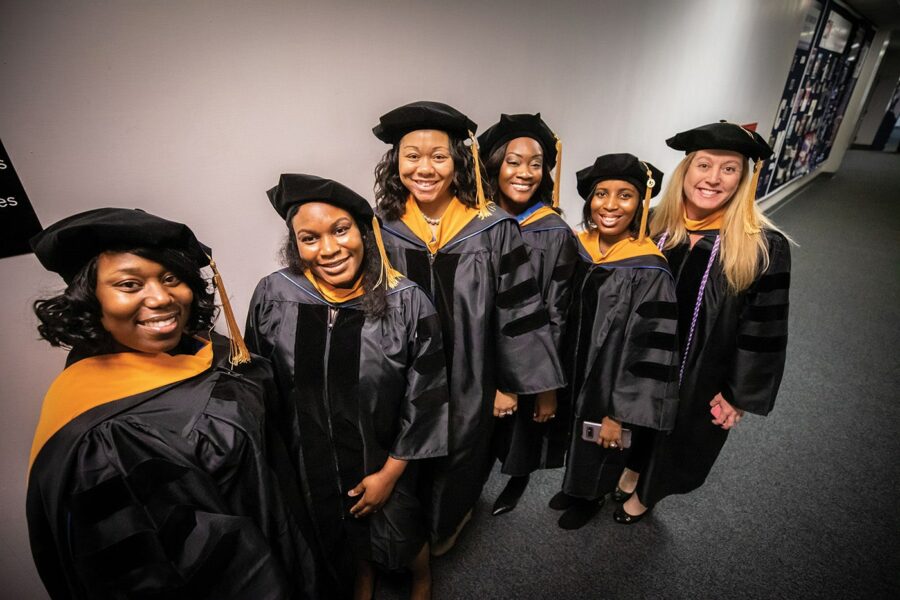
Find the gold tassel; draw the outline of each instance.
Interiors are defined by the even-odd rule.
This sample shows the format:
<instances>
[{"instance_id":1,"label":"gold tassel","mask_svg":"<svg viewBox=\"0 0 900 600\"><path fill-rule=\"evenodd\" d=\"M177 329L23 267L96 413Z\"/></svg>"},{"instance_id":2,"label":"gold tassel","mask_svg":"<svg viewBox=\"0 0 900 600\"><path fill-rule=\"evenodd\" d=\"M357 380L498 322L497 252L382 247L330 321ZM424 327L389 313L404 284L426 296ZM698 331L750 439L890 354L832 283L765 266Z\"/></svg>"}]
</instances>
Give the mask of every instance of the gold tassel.
<instances>
[{"instance_id":1,"label":"gold tassel","mask_svg":"<svg viewBox=\"0 0 900 600\"><path fill-rule=\"evenodd\" d=\"M556 141L557 162L556 163L552 196L552 206L554 209L559 207L560 191L560 180L562 156L562 141L554 134Z\"/></svg>"},{"instance_id":2,"label":"gold tassel","mask_svg":"<svg viewBox=\"0 0 900 600\"><path fill-rule=\"evenodd\" d=\"M643 162L640 163L646 168L647 179L643 205L638 241L641 242L646 237L647 225L651 196L656 183L652 176L652 172L648 166Z\"/></svg>"},{"instance_id":3,"label":"gold tassel","mask_svg":"<svg viewBox=\"0 0 900 600\"><path fill-rule=\"evenodd\" d=\"M391 266L386 251L384 247L382 235L377 215L372 217L372 225L377 247L380 255L382 267L378 282L379 284L386 278L388 288L393 289L398 284L402 274Z\"/></svg>"},{"instance_id":4,"label":"gold tassel","mask_svg":"<svg viewBox=\"0 0 900 600\"><path fill-rule=\"evenodd\" d=\"M237 322L221 276L214 261L211 256L207 255L209 259L209 264L213 272L214 283L219 294L230 340L231 348L229 360L232 366L251 362L250 353L239 330Z\"/></svg>"},{"instance_id":5,"label":"gold tassel","mask_svg":"<svg viewBox=\"0 0 900 600\"><path fill-rule=\"evenodd\" d=\"M764 160L758 160L754 163L752 179L744 200L745 217L744 221L745 231L748 235L757 235L761 230L755 208L755 198L762 165Z\"/></svg>"},{"instance_id":6,"label":"gold tassel","mask_svg":"<svg viewBox=\"0 0 900 600\"><path fill-rule=\"evenodd\" d=\"M477 203L477 207L480 219L484 219L491 213L491 209L485 197L482 183L480 161L478 146L477 141L473 132L469 131L471 146L470 146L474 161L474 166L476 183Z\"/></svg>"}]
</instances>

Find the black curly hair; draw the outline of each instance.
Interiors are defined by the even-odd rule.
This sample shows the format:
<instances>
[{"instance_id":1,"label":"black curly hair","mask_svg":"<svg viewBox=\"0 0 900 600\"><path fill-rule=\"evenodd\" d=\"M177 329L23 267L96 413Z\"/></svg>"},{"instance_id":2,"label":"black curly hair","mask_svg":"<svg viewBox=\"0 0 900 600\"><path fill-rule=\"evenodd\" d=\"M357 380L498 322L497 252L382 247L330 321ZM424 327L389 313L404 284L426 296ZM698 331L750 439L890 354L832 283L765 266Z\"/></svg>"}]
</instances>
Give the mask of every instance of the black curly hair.
<instances>
[{"instance_id":1,"label":"black curly hair","mask_svg":"<svg viewBox=\"0 0 900 600\"><path fill-rule=\"evenodd\" d=\"M40 322L38 326L40 337L48 341L52 346L72 349L82 356L90 356L113 352L115 347L114 339L101 323L102 311L96 296L98 255L84 265L61 294L34 302L33 309ZM190 333L206 332L211 329L218 312L215 302L214 284L202 276L201 269L207 265L194 256L183 251L167 248L123 248L107 250L111 252L129 253L157 263L172 271L178 278L189 286L194 295L185 332Z\"/></svg>"},{"instance_id":2,"label":"black curly hair","mask_svg":"<svg viewBox=\"0 0 900 600\"><path fill-rule=\"evenodd\" d=\"M500 205L499 198L500 193L499 180L499 173L506 156L508 146L508 142L497 147L489 156L485 162L485 169L487 174L490 187L494 195L494 202ZM562 214L561 209L552 207L552 199L554 183L549 165L545 160L542 164L542 178L540 183L532 198L538 200L558 213Z\"/></svg>"},{"instance_id":3,"label":"black curly hair","mask_svg":"<svg viewBox=\"0 0 900 600\"><path fill-rule=\"evenodd\" d=\"M385 220L396 220L403 216L409 192L402 184L399 173L399 141L385 153L375 168L375 194L376 204ZM454 173L451 191L465 206L472 208L477 207L477 194L474 170L474 158L470 148L464 139L450 136L450 153L454 166ZM482 163L481 167L484 192L486 197L491 197L489 183Z\"/></svg>"},{"instance_id":4,"label":"black curly hair","mask_svg":"<svg viewBox=\"0 0 900 600\"><path fill-rule=\"evenodd\" d=\"M582 226L586 232L597 228L591 217L591 202L597 186L600 182L595 183L587 200L584 201L582 212ZM638 204L631 222L629 224L628 229L633 237L637 237L640 227L640 221L642 216L643 202L643 198L637 190L639 200Z\"/></svg>"},{"instance_id":5,"label":"black curly hair","mask_svg":"<svg viewBox=\"0 0 900 600\"><path fill-rule=\"evenodd\" d=\"M364 245L364 251L362 267L363 273L363 288L365 293L362 297L363 311L367 317L381 318L386 310L386 282L378 283L381 276L381 259L372 229L368 226L362 226L354 217L354 222L361 231ZM290 269L292 273L302 276L308 265L301 259L297 245L295 234L290 224L292 220L293 212L287 220L288 228L288 233L280 251L282 264Z\"/></svg>"}]
</instances>

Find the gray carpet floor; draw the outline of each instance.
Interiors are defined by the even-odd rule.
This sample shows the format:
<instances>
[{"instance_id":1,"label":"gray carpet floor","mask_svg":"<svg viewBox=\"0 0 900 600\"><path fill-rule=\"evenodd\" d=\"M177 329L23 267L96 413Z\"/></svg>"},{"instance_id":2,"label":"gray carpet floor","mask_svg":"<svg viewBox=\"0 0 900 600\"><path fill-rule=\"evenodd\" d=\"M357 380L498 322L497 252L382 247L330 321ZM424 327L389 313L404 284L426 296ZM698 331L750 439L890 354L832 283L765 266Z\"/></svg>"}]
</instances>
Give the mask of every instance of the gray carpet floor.
<instances>
[{"instance_id":1,"label":"gray carpet floor","mask_svg":"<svg viewBox=\"0 0 900 600\"><path fill-rule=\"evenodd\" d=\"M489 508L505 481L495 469L472 519L453 551L433 562L435 599L822 598L900 598L900 434L900 329L900 154L851 151L837 175L820 177L770 215L800 246L793 248L790 330L787 370L774 412L766 418L748 415L731 435L706 485L691 495L666 498L643 522L627 528L614 523L609 503L591 523L574 533L561 530L546 502L560 487L562 471L538 472L515 512L491 518ZM375 598L391 600L407 596L403 580L382 580Z\"/></svg>"}]
</instances>

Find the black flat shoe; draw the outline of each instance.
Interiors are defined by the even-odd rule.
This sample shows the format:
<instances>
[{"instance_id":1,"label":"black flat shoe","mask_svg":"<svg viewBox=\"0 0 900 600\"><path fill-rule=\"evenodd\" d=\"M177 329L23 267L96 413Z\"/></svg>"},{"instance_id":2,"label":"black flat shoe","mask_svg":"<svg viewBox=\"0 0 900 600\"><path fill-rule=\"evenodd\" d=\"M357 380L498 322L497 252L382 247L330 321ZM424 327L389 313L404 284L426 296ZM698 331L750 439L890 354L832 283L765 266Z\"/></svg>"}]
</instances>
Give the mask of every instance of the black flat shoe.
<instances>
[{"instance_id":1,"label":"black flat shoe","mask_svg":"<svg viewBox=\"0 0 900 600\"><path fill-rule=\"evenodd\" d=\"M628 525L636 524L651 512L652 508L648 508L645 512L640 515L631 515L625 511L623 506L619 506L614 513L613 516L614 521L619 524Z\"/></svg>"},{"instance_id":2,"label":"black flat shoe","mask_svg":"<svg viewBox=\"0 0 900 600\"><path fill-rule=\"evenodd\" d=\"M529 476L521 476L519 477L511 477L493 505L492 516L497 516L513 510L527 487L529 480Z\"/></svg>"},{"instance_id":3,"label":"black flat shoe","mask_svg":"<svg viewBox=\"0 0 900 600\"><path fill-rule=\"evenodd\" d=\"M596 500L575 499L573 504L566 510L558 520L558 524L562 529L571 530L575 530L582 527L586 524L597 514L604 504L604 498Z\"/></svg>"},{"instance_id":4,"label":"black flat shoe","mask_svg":"<svg viewBox=\"0 0 900 600\"><path fill-rule=\"evenodd\" d=\"M616 503L621 504L625 502L633 495L634 491L627 493L623 491L617 486L610 496L612 500Z\"/></svg>"},{"instance_id":5,"label":"black flat shoe","mask_svg":"<svg viewBox=\"0 0 900 600\"><path fill-rule=\"evenodd\" d=\"M549 508L556 510L565 510L572 506L572 505L577 499L576 497L570 496L562 491L560 491L552 497L548 504Z\"/></svg>"}]
</instances>

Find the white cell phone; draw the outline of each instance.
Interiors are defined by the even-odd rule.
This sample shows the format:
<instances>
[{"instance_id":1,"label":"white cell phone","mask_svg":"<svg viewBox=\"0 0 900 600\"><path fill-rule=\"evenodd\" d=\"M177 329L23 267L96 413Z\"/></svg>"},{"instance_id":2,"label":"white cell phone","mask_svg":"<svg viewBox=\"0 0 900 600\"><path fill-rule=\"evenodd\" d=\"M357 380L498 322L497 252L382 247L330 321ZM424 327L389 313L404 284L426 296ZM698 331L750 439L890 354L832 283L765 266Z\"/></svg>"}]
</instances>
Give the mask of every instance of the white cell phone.
<instances>
[{"instance_id":1,"label":"white cell phone","mask_svg":"<svg viewBox=\"0 0 900 600\"><path fill-rule=\"evenodd\" d=\"M600 432L603 424L584 420L582 428L582 438L583 440L596 443L600 436ZM631 444L632 431L626 428L622 428L621 432L622 448L629 448Z\"/></svg>"}]
</instances>

